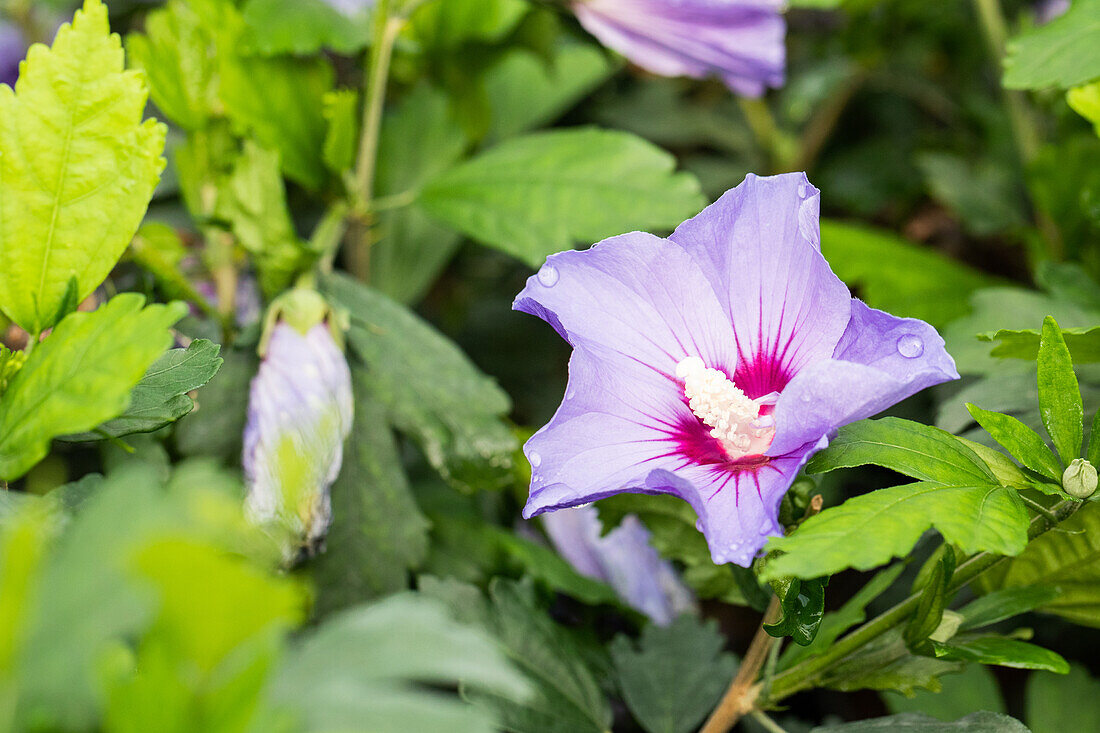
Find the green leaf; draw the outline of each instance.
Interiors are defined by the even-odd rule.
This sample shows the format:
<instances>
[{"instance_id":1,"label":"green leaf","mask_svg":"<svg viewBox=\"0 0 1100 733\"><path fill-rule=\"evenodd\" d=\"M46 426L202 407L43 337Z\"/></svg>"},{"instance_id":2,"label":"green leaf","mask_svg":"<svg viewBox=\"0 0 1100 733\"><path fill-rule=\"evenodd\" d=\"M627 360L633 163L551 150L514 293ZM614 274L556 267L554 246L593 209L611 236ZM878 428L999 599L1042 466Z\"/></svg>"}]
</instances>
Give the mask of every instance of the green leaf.
<instances>
[{"instance_id":1,"label":"green leaf","mask_svg":"<svg viewBox=\"0 0 1100 733\"><path fill-rule=\"evenodd\" d=\"M1026 720L1034 733L1064 733L1077 730L1083 731L1100 730L1100 706L1089 704L1100 696L1100 680L1091 677L1085 668L1076 664L1071 666L1068 674L1058 675L1047 673L1032 674L1028 680L1026 691Z\"/></svg>"},{"instance_id":2,"label":"green leaf","mask_svg":"<svg viewBox=\"0 0 1100 733\"><path fill-rule=\"evenodd\" d=\"M769 561L762 574L766 580L787 576L809 578L832 574L848 567L864 570L883 564L892 558L906 556L924 532L932 526L950 543L961 546L966 553L985 551L1007 555L1018 555L1027 545L1028 514L1014 490L998 486L942 486L925 483L915 483L875 491L849 499L843 504L811 517L789 536L771 539L767 549L786 553Z\"/></svg>"},{"instance_id":3,"label":"green leaf","mask_svg":"<svg viewBox=\"0 0 1100 733\"><path fill-rule=\"evenodd\" d=\"M1095 43L1096 34L1100 32L1100 0L1075 0L1065 14L1044 25L1036 27L1010 40L1006 49L1004 84L1009 89L1040 89L1052 86L1066 88L1079 85L1100 77L1100 52Z\"/></svg>"},{"instance_id":4,"label":"green leaf","mask_svg":"<svg viewBox=\"0 0 1100 733\"><path fill-rule=\"evenodd\" d=\"M171 343L169 329L187 310L183 303L144 306L144 297L124 292L92 313L74 313L64 319L44 342L32 352L0 401L0 477L11 480L22 475L48 453L50 440L56 436L87 431L121 414L129 403L131 391L152 364Z\"/></svg>"},{"instance_id":5,"label":"green leaf","mask_svg":"<svg viewBox=\"0 0 1100 733\"><path fill-rule=\"evenodd\" d=\"M450 168L464 153L468 144L464 131L449 111L447 97L432 86L422 82L385 113L380 134L376 192L381 196L398 196L417 190L430 180ZM415 204L380 213L378 228L380 239L371 249L371 281L373 286L400 302L413 302L419 299L438 276L459 245L461 236L433 221Z\"/></svg>"},{"instance_id":6,"label":"green leaf","mask_svg":"<svg viewBox=\"0 0 1100 733\"><path fill-rule=\"evenodd\" d=\"M917 156L916 163L923 174L934 197L945 204L961 219L967 231L978 236L987 236L1026 224L1021 210L1015 170L1011 166L987 160L973 165L963 157L947 153L925 153Z\"/></svg>"},{"instance_id":7,"label":"green leaf","mask_svg":"<svg viewBox=\"0 0 1100 733\"><path fill-rule=\"evenodd\" d=\"M964 619L958 630L963 631L988 626L1047 605L1057 599L1061 594L1061 588L1046 586L1030 586L1032 587L1012 588L992 592L973 601L959 610Z\"/></svg>"},{"instance_id":8,"label":"green leaf","mask_svg":"<svg viewBox=\"0 0 1100 733\"><path fill-rule=\"evenodd\" d=\"M998 636L968 636L957 637L948 642L932 642L936 657L1013 668L1047 670L1063 674L1069 672L1069 666L1065 659L1056 653L1035 645L1014 639Z\"/></svg>"},{"instance_id":9,"label":"green leaf","mask_svg":"<svg viewBox=\"0 0 1100 733\"><path fill-rule=\"evenodd\" d=\"M277 657L282 635L302 622L306 590L289 577L277 575L204 539L163 536L150 539L128 559L135 575L151 587L159 603L152 625L136 648L131 664L104 673L106 692L105 728L138 730L169 729L231 730L238 721L251 719L264 682Z\"/></svg>"},{"instance_id":10,"label":"green leaf","mask_svg":"<svg viewBox=\"0 0 1100 733\"><path fill-rule=\"evenodd\" d=\"M410 32L427 46L434 49L453 48L472 42L491 43L501 40L513 31L531 8L524 0L442 0L438 2L426 3L417 8L410 20Z\"/></svg>"},{"instance_id":11,"label":"green leaf","mask_svg":"<svg viewBox=\"0 0 1100 733\"><path fill-rule=\"evenodd\" d=\"M779 669L784 670L805 659L825 651L848 629L866 620L866 607L892 585L906 568L900 563L878 573L840 608L824 616L816 636L809 646L788 645L779 659Z\"/></svg>"},{"instance_id":12,"label":"green leaf","mask_svg":"<svg viewBox=\"0 0 1100 733\"><path fill-rule=\"evenodd\" d=\"M143 34L131 34L126 37L126 47L131 63L145 73L153 102L171 120L185 130L198 130L206 125L217 109L216 57L213 51L213 40L206 31L202 20L192 7L181 0L172 0L162 8L149 13L144 20Z\"/></svg>"},{"instance_id":13,"label":"green leaf","mask_svg":"<svg viewBox=\"0 0 1100 733\"><path fill-rule=\"evenodd\" d=\"M590 44L568 42L555 49L553 58L548 62L530 51L516 48L485 74L485 87L492 113L491 125L487 136L487 140L501 140L555 120L609 78L618 67L608 54Z\"/></svg>"},{"instance_id":14,"label":"green leaf","mask_svg":"<svg viewBox=\"0 0 1100 733\"><path fill-rule=\"evenodd\" d=\"M649 733L688 733L695 730L703 718L715 705L733 677L738 662L734 656L724 652L725 641L713 620L703 622L694 616L683 615L666 627L648 624L637 643L623 635L617 636L609 646L619 688L627 705L637 721Z\"/></svg>"},{"instance_id":15,"label":"green leaf","mask_svg":"<svg viewBox=\"0 0 1100 733\"><path fill-rule=\"evenodd\" d=\"M239 460L242 448L242 436L245 425L250 382L258 369L258 360L254 348L227 348L220 354L224 361L219 371L198 394L194 411L175 427L177 447L185 456L216 456L228 460Z\"/></svg>"},{"instance_id":16,"label":"green leaf","mask_svg":"<svg viewBox=\"0 0 1100 733\"><path fill-rule=\"evenodd\" d=\"M895 628L873 640L829 670L822 680L823 686L842 691L868 689L897 691L909 695L920 688L937 692L942 688L939 677L959 671L962 667L960 663L923 656L913 655L906 647L900 628Z\"/></svg>"},{"instance_id":17,"label":"green leaf","mask_svg":"<svg viewBox=\"0 0 1100 733\"><path fill-rule=\"evenodd\" d=\"M266 56L285 54L308 56L326 48L345 55L354 55L367 46L371 35L371 14L365 10L352 14L345 14L323 0L247 0L242 9L243 17L248 27L244 41L247 48Z\"/></svg>"},{"instance_id":18,"label":"green leaf","mask_svg":"<svg viewBox=\"0 0 1100 733\"><path fill-rule=\"evenodd\" d=\"M341 174L352 169L359 143L359 96L356 90L340 89L327 94L324 99L324 115L327 125L323 151L324 162L333 173Z\"/></svg>"},{"instance_id":19,"label":"green leaf","mask_svg":"<svg viewBox=\"0 0 1100 733\"><path fill-rule=\"evenodd\" d=\"M821 222L822 251L837 275L856 291L859 296L873 307L884 309L896 315L919 318L938 326L968 313L967 295L990 283L990 278L963 264L950 259L935 251L907 241L893 233L861 225L825 220Z\"/></svg>"},{"instance_id":20,"label":"green leaf","mask_svg":"<svg viewBox=\"0 0 1100 733\"><path fill-rule=\"evenodd\" d=\"M785 578L775 582L776 593L780 600L782 616L774 624L765 624L761 627L772 637L781 637L790 636L795 643L801 646L808 646L814 641L824 614L825 587L828 583L828 577L823 577L804 581L794 578Z\"/></svg>"},{"instance_id":21,"label":"green leaf","mask_svg":"<svg viewBox=\"0 0 1100 733\"><path fill-rule=\"evenodd\" d=\"M287 207L284 185L279 170L279 156L247 140L217 200L218 216L228 222L241 245L253 255L258 271L261 288L270 299L290 286L295 276L311 262L311 256L300 243Z\"/></svg>"},{"instance_id":22,"label":"green leaf","mask_svg":"<svg viewBox=\"0 0 1100 733\"><path fill-rule=\"evenodd\" d=\"M333 520L326 539L326 551L312 562L314 577L319 588L318 608L323 612L408 588L408 571L418 566L427 556L429 523L421 512L412 496L394 437L383 408L364 386L365 376L357 370L352 374L355 393L355 416L352 432L346 444L344 461L339 477L331 489Z\"/></svg>"},{"instance_id":23,"label":"green leaf","mask_svg":"<svg viewBox=\"0 0 1100 733\"><path fill-rule=\"evenodd\" d=\"M1038 357L1038 388L1040 412L1044 424L1064 464L1068 465L1074 459L1081 456L1083 438L1083 408L1080 390L1070 354L1056 322L1048 315L1044 321Z\"/></svg>"},{"instance_id":24,"label":"green leaf","mask_svg":"<svg viewBox=\"0 0 1100 733\"><path fill-rule=\"evenodd\" d=\"M977 712L952 722L946 722L917 713L908 713L844 724L814 727L810 733L983 733L1029 733L1028 728L1018 721L1006 715L993 712Z\"/></svg>"},{"instance_id":25,"label":"green leaf","mask_svg":"<svg viewBox=\"0 0 1100 733\"><path fill-rule=\"evenodd\" d=\"M192 284L184 274L183 265L188 252L175 229L161 222L145 221L131 242L128 252L129 257L154 276L162 291L171 298L186 299L191 295L197 295Z\"/></svg>"},{"instance_id":26,"label":"green leaf","mask_svg":"<svg viewBox=\"0 0 1100 733\"><path fill-rule=\"evenodd\" d=\"M283 57L269 58L226 55L222 54L220 95L227 115L241 131L251 131L259 145L278 153L282 169L289 178L309 189L320 189L329 175L322 158L327 127L324 115L324 97L333 87L334 77L331 65L324 58L302 59Z\"/></svg>"},{"instance_id":27,"label":"green leaf","mask_svg":"<svg viewBox=\"0 0 1100 733\"><path fill-rule=\"evenodd\" d=\"M501 419L510 409L510 399L493 380L479 372L460 349L413 313L383 295L344 276L336 275L324 278L324 289L335 304L348 310L352 320L347 339L352 350L365 364L366 387L385 408L395 427L415 438L431 464L445 477L464 485L480 485L494 481L509 466L516 439Z\"/></svg>"},{"instance_id":28,"label":"green leaf","mask_svg":"<svg viewBox=\"0 0 1100 733\"><path fill-rule=\"evenodd\" d=\"M435 178L422 192L420 202L425 211L444 224L537 267L551 253L570 248L577 242L590 243L630 230L670 229L700 210L704 203L697 181L688 173L674 173L675 160L667 153L630 134L614 131L583 128L536 133L509 140Z\"/></svg>"},{"instance_id":29,"label":"green leaf","mask_svg":"<svg viewBox=\"0 0 1100 733\"><path fill-rule=\"evenodd\" d=\"M971 448L954 436L940 429L893 417L887 417L876 420L865 420L842 427L828 447L815 455L806 466L807 473L821 473L837 469L872 464L889 468L922 481L948 485L967 485L991 482L994 478L992 472Z\"/></svg>"},{"instance_id":30,"label":"green leaf","mask_svg":"<svg viewBox=\"0 0 1100 733\"><path fill-rule=\"evenodd\" d=\"M405 593L371 606L354 608L329 617L308 633L291 650L268 691L270 703L295 713L307 731L367 730L385 733L446 730L455 733L490 733L498 729L496 720L484 711L429 687L462 685L464 689L495 693L503 699L524 699L530 688L485 633L468 624L457 623L436 600Z\"/></svg>"},{"instance_id":31,"label":"green leaf","mask_svg":"<svg viewBox=\"0 0 1100 733\"><path fill-rule=\"evenodd\" d=\"M1040 340L1040 332L1033 330L1003 330L978 335L982 341L1001 341L990 353L993 357L1032 360L1037 358ZM1062 336L1069 350L1074 364L1095 363L1100 361L1100 325L1089 328L1071 328L1061 329Z\"/></svg>"},{"instance_id":32,"label":"green leaf","mask_svg":"<svg viewBox=\"0 0 1100 733\"><path fill-rule=\"evenodd\" d=\"M14 92L0 87L0 310L29 332L37 333L53 325L71 277L77 278L77 302L86 298L107 276L137 230L164 165L163 151L166 128L153 120L141 121L147 93L141 73L123 70L123 54L118 37L109 33L106 7L97 0L86 0L85 9L76 13L73 24L61 26L52 48L37 44L30 48Z\"/></svg>"},{"instance_id":33,"label":"green leaf","mask_svg":"<svg viewBox=\"0 0 1100 733\"><path fill-rule=\"evenodd\" d=\"M1062 472L1057 458L1040 436L1017 419L1000 413L984 410L967 402L966 407L977 423L1027 468L1060 483Z\"/></svg>"},{"instance_id":34,"label":"green leaf","mask_svg":"<svg viewBox=\"0 0 1100 733\"><path fill-rule=\"evenodd\" d=\"M222 363L219 356L220 346L209 340L194 340L187 348L173 349L163 354L149 369L132 391L129 405L121 415L97 427L94 432L64 437L65 440L95 440L106 436L115 437L155 431L187 415L194 408L194 403L187 393L203 386L216 374Z\"/></svg>"},{"instance_id":35,"label":"green leaf","mask_svg":"<svg viewBox=\"0 0 1100 733\"><path fill-rule=\"evenodd\" d=\"M525 704L483 692L468 695L475 703L497 711L501 715L503 729L515 733L607 733L610 729L612 717L606 700L595 677L573 642L535 601L530 584L494 579L490 586L491 604L486 604L477 589L451 580L422 579L420 588L424 593L447 602L461 621L482 623L487 631L497 639L507 655L524 673L535 689L535 695Z\"/></svg>"},{"instance_id":36,"label":"green leaf","mask_svg":"<svg viewBox=\"0 0 1100 733\"><path fill-rule=\"evenodd\" d=\"M908 648L919 653L924 653L929 638L936 632L944 618L944 611L953 594L949 594L948 589L956 565L954 552L944 552L935 564L919 598L918 605L906 626L902 636Z\"/></svg>"},{"instance_id":37,"label":"green leaf","mask_svg":"<svg viewBox=\"0 0 1100 733\"><path fill-rule=\"evenodd\" d=\"M612 588L604 583L580 574L570 564L554 551L505 529L490 525L484 525L484 529L509 556L522 567L526 574L555 590L592 605L608 604L619 605L619 600Z\"/></svg>"},{"instance_id":38,"label":"green leaf","mask_svg":"<svg viewBox=\"0 0 1100 733\"><path fill-rule=\"evenodd\" d=\"M1055 530L1046 533L1031 541L1023 553L1002 563L979 578L976 585L984 593L999 589L1010 589L1055 586L1061 590L1060 596L1043 606L1042 611L1064 617L1078 624L1100 628L1100 504L1086 503L1071 517L1060 524Z\"/></svg>"},{"instance_id":39,"label":"green leaf","mask_svg":"<svg viewBox=\"0 0 1100 733\"><path fill-rule=\"evenodd\" d=\"M945 688L938 692L918 691L910 698L901 694L887 691L881 694L890 712L895 714L919 712L943 721L952 721L976 710L1004 713L1006 708L997 680L989 669L979 664L969 664L960 674L947 676Z\"/></svg>"}]
</instances>

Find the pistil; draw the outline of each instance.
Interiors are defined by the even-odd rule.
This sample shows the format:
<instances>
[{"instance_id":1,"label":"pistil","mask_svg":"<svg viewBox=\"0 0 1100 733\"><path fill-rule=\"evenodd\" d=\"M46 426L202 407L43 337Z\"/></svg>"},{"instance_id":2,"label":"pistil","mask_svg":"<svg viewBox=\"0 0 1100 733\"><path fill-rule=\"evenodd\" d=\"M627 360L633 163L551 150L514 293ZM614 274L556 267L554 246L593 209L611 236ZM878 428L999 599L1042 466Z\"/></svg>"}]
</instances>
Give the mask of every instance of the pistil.
<instances>
[{"instance_id":1,"label":"pistil","mask_svg":"<svg viewBox=\"0 0 1100 733\"><path fill-rule=\"evenodd\" d=\"M711 428L710 435L719 441L730 460L762 453L771 443L774 436L774 421L770 415L760 415L763 406L775 404L779 394L774 392L752 400L720 370L707 367L699 357L689 356L679 362L676 368L676 376L684 380L684 392L691 410L704 424Z\"/></svg>"}]
</instances>

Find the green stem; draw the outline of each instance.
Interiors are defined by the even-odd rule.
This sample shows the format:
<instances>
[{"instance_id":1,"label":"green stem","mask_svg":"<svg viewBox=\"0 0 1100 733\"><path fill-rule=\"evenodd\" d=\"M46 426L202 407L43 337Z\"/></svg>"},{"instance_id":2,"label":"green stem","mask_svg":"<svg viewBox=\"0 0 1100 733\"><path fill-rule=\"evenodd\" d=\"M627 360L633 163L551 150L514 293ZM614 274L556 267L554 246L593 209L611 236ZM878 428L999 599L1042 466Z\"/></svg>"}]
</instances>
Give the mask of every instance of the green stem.
<instances>
[{"instance_id":1,"label":"green stem","mask_svg":"<svg viewBox=\"0 0 1100 733\"><path fill-rule=\"evenodd\" d=\"M367 87L358 155L354 178L356 203L352 225L349 234L348 269L359 279L365 281L369 279L373 191L382 115L393 48L404 21L404 17L390 15L391 0L379 0L376 6L373 38L367 70Z\"/></svg>"},{"instance_id":2,"label":"green stem","mask_svg":"<svg viewBox=\"0 0 1100 733\"><path fill-rule=\"evenodd\" d=\"M865 82L869 75L866 69L858 69L846 80L841 88L820 105L805 127L799 141L797 153L791 162L790 169L794 171L809 171L834 130L848 104Z\"/></svg>"},{"instance_id":3,"label":"green stem","mask_svg":"<svg viewBox=\"0 0 1100 733\"><path fill-rule=\"evenodd\" d=\"M801 663L774 677L767 704L773 704L795 693L813 686L828 670L871 641L904 622L917 609L921 595L918 591L835 643L824 653ZM999 555L983 552L970 557L957 567L948 589L948 594L956 591L1007 558ZM1033 518L1028 530L1029 541L1041 535L1076 512L1082 503L1074 501L1063 501L1049 509L1054 521L1041 515Z\"/></svg>"},{"instance_id":4,"label":"green stem","mask_svg":"<svg viewBox=\"0 0 1100 733\"><path fill-rule=\"evenodd\" d=\"M785 172L789 163L794 157L792 152L798 148L797 143L793 138L780 128L765 100L740 97L738 101L741 110L759 146L768 158L768 168L773 172Z\"/></svg>"},{"instance_id":5,"label":"green stem","mask_svg":"<svg viewBox=\"0 0 1100 733\"><path fill-rule=\"evenodd\" d=\"M785 729L760 710L755 710L750 714L752 718L766 730L770 733L788 733Z\"/></svg>"},{"instance_id":6,"label":"green stem","mask_svg":"<svg viewBox=\"0 0 1100 733\"><path fill-rule=\"evenodd\" d=\"M1002 85L1002 91L1020 161L1025 169L1032 163L1039 153L1041 138L1024 93L1017 90L1004 89ZM999 0L974 0L985 38L999 71L1001 66L1009 33L1007 23ZM1047 246L1049 256L1056 261L1064 258L1064 246L1060 232L1051 217L1036 206L1036 223Z\"/></svg>"}]
</instances>

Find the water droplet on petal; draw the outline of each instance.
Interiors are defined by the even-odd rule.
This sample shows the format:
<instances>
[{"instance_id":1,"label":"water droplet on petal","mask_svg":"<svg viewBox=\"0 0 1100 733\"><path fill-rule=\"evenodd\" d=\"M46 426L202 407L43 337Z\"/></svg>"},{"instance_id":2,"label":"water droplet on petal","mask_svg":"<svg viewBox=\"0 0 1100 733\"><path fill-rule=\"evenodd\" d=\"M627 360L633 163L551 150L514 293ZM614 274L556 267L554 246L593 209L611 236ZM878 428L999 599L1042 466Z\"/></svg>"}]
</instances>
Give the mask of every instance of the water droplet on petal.
<instances>
[{"instance_id":1,"label":"water droplet on petal","mask_svg":"<svg viewBox=\"0 0 1100 733\"><path fill-rule=\"evenodd\" d=\"M539 270L537 274L538 281L545 287L552 287L559 281L559 273L556 267L546 262Z\"/></svg>"},{"instance_id":2,"label":"water droplet on petal","mask_svg":"<svg viewBox=\"0 0 1100 733\"><path fill-rule=\"evenodd\" d=\"M759 532L763 535L769 534L773 529L774 526L772 521L768 518L764 518L761 523L759 527Z\"/></svg>"},{"instance_id":3,"label":"water droplet on petal","mask_svg":"<svg viewBox=\"0 0 1100 733\"><path fill-rule=\"evenodd\" d=\"M799 185L797 191L799 197L804 198L808 197L809 191L809 187L804 183Z\"/></svg>"},{"instance_id":4,"label":"water droplet on petal","mask_svg":"<svg viewBox=\"0 0 1100 733\"><path fill-rule=\"evenodd\" d=\"M924 353L924 345L923 341L919 336L912 334L906 334L899 338L896 345L897 350L904 358L918 358Z\"/></svg>"},{"instance_id":5,"label":"water droplet on petal","mask_svg":"<svg viewBox=\"0 0 1100 733\"><path fill-rule=\"evenodd\" d=\"M535 451L531 451L528 456L528 459L533 468L537 468L541 465L542 459L541 455Z\"/></svg>"}]
</instances>

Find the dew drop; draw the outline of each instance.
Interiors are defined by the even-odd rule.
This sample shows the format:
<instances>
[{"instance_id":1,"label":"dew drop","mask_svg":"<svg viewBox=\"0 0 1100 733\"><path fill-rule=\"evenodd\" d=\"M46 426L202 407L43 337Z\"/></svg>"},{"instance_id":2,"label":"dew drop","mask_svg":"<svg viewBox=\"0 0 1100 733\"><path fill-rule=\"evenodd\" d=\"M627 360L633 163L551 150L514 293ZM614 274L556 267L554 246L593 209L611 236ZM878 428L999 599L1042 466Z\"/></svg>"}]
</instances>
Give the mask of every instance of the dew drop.
<instances>
[{"instance_id":1,"label":"dew drop","mask_svg":"<svg viewBox=\"0 0 1100 733\"><path fill-rule=\"evenodd\" d=\"M899 337L896 346L897 350L903 357L912 359L920 357L924 351L924 345L923 341L919 336L912 334L907 334Z\"/></svg>"},{"instance_id":2,"label":"dew drop","mask_svg":"<svg viewBox=\"0 0 1100 733\"><path fill-rule=\"evenodd\" d=\"M799 198L806 198L809 193L809 187L804 183L799 185L797 191Z\"/></svg>"},{"instance_id":3,"label":"dew drop","mask_svg":"<svg viewBox=\"0 0 1100 733\"><path fill-rule=\"evenodd\" d=\"M546 262L539 270L537 274L538 281L545 287L552 287L559 281L559 273L556 267Z\"/></svg>"},{"instance_id":4,"label":"dew drop","mask_svg":"<svg viewBox=\"0 0 1100 733\"><path fill-rule=\"evenodd\" d=\"M770 533L773 529L773 524L771 520L765 517L762 521L759 527L759 531L762 535L766 535Z\"/></svg>"},{"instance_id":5,"label":"dew drop","mask_svg":"<svg viewBox=\"0 0 1100 733\"><path fill-rule=\"evenodd\" d=\"M537 468L541 465L542 461L542 457L539 453L535 451L531 451L528 456L528 459L533 468Z\"/></svg>"}]
</instances>

